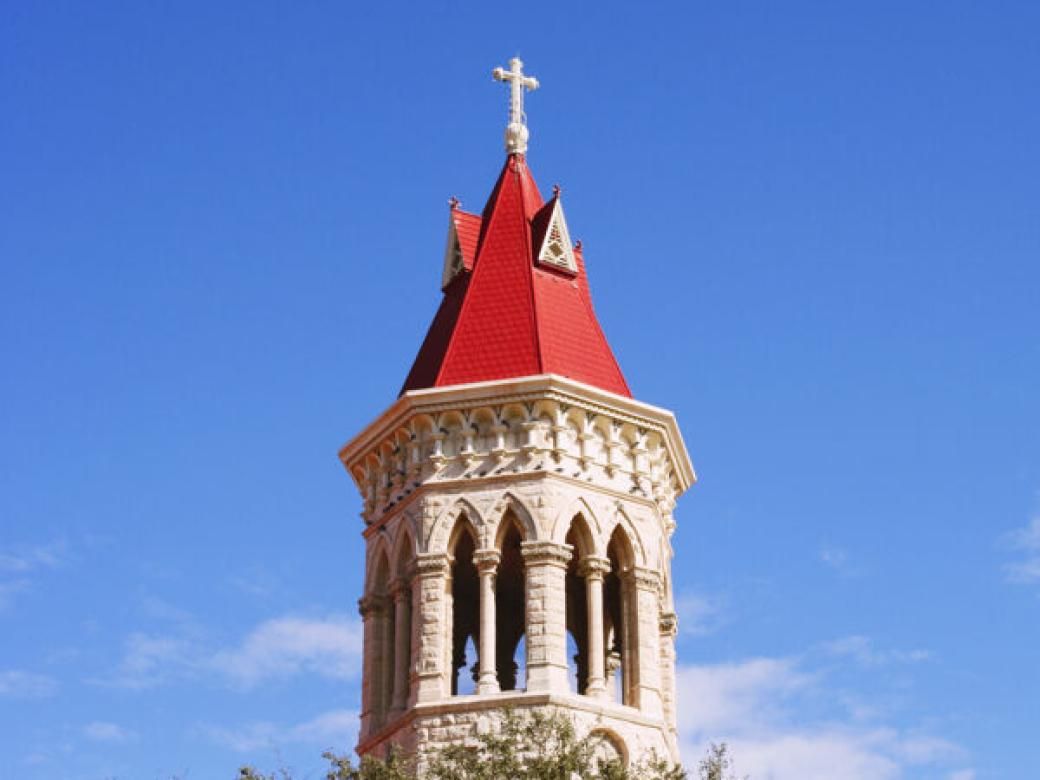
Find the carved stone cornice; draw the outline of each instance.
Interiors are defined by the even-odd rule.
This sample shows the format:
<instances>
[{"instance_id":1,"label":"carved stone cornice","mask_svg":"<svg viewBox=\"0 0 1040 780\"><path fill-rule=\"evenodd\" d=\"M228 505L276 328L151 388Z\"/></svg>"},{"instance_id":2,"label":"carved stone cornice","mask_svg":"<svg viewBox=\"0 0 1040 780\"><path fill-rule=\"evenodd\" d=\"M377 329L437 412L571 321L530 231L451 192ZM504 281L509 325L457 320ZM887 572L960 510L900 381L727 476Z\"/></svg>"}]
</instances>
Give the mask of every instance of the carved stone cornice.
<instances>
[{"instance_id":1,"label":"carved stone cornice","mask_svg":"<svg viewBox=\"0 0 1040 780\"><path fill-rule=\"evenodd\" d=\"M476 480L543 470L542 453L552 452L556 470L615 489L651 496L664 511L670 511L677 497L696 479L672 413L553 374L446 388L434 388L406 393L339 453L362 494L365 523L374 523L423 485L459 479ZM553 422L544 422L540 414L552 414Z\"/></svg>"},{"instance_id":2,"label":"carved stone cornice","mask_svg":"<svg viewBox=\"0 0 1040 780\"><path fill-rule=\"evenodd\" d=\"M665 636L676 636L678 628L678 616L673 612L663 612L659 617L659 629L661 634Z\"/></svg>"}]
</instances>

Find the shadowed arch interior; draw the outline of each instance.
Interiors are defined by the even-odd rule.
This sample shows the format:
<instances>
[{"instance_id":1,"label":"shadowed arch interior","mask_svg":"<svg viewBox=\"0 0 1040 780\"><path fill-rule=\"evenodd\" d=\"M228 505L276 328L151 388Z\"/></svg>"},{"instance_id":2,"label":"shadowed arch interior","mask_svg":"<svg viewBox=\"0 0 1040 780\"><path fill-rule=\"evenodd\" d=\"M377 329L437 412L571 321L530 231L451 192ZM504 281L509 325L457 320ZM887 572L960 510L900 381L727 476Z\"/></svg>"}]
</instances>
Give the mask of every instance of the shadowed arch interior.
<instances>
[{"instance_id":1,"label":"shadowed arch interior","mask_svg":"<svg viewBox=\"0 0 1040 780\"><path fill-rule=\"evenodd\" d=\"M393 650L394 638L393 628L394 616L392 599L390 595L391 570L386 549L382 548L377 554L372 572L368 594L376 606L376 618L374 622L374 644L382 651L375 657L372 671L374 681L371 700L371 713L374 723L381 724L385 722L391 705L394 668Z\"/></svg>"},{"instance_id":2,"label":"shadowed arch interior","mask_svg":"<svg viewBox=\"0 0 1040 780\"><path fill-rule=\"evenodd\" d=\"M572 689L579 694L585 694L588 684L589 667L588 618L588 605L586 584L581 567L582 560L593 554L593 538L584 517L579 513L572 520L564 542L571 547L571 557L567 567L565 584L566 602L566 630L569 636L568 662L569 678Z\"/></svg>"},{"instance_id":3,"label":"shadowed arch interior","mask_svg":"<svg viewBox=\"0 0 1040 780\"><path fill-rule=\"evenodd\" d=\"M467 641L473 648L479 644L479 586L477 570L473 560L476 544L470 524L464 515L460 515L452 535L452 545L450 549L453 559L451 573L452 643L450 691L452 695L460 694L460 673L467 665ZM472 653L473 657L472 674L476 673L476 654ZM467 690L472 686L466 685Z\"/></svg>"},{"instance_id":4,"label":"shadowed arch interior","mask_svg":"<svg viewBox=\"0 0 1040 780\"><path fill-rule=\"evenodd\" d=\"M520 543L524 541L522 525L513 510L509 508L503 516L498 536L500 559L496 580L496 670L500 690L515 690L526 685L526 681L517 679L520 665L516 659L516 653L525 634L525 572Z\"/></svg>"},{"instance_id":5,"label":"shadowed arch interior","mask_svg":"<svg viewBox=\"0 0 1040 780\"><path fill-rule=\"evenodd\" d=\"M604 629L606 637L606 658L607 690L619 702L632 706L638 706L634 676L636 668L635 615L631 576L634 558L632 545L624 528L619 524L612 533L607 550L607 556L610 562L610 571L604 579Z\"/></svg>"}]
</instances>

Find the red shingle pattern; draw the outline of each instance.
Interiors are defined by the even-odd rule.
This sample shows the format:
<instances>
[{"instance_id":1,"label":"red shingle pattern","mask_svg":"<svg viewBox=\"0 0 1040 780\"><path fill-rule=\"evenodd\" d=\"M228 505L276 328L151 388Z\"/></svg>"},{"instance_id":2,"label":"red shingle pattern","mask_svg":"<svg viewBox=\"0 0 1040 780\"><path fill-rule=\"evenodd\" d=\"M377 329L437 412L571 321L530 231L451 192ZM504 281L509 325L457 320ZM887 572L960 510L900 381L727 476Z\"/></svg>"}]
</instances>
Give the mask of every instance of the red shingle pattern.
<instances>
[{"instance_id":1,"label":"red shingle pattern","mask_svg":"<svg viewBox=\"0 0 1040 780\"><path fill-rule=\"evenodd\" d=\"M466 212L456 208L451 211L460 247L463 257L463 265L467 271L472 271L475 263L476 252L482 224L482 220L479 215Z\"/></svg>"},{"instance_id":2,"label":"red shingle pattern","mask_svg":"<svg viewBox=\"0 0 1040 780\"><path fill-rule=\"evenodd\" d=\"M531 224L544 204L522 155L510 155L484 210L472 273L460 273L445 291L444 298L401 391L551 373L558 374L628 397L632 395L594 314L581 252L575 251L579 272L573 275L535 266ZM474 220L463 226L457 219L456 225L465 258ZM545 224L538 224L539 232L545 231ZM467 218L475 216L456 211Z\"/></svg>"}]
</instances>

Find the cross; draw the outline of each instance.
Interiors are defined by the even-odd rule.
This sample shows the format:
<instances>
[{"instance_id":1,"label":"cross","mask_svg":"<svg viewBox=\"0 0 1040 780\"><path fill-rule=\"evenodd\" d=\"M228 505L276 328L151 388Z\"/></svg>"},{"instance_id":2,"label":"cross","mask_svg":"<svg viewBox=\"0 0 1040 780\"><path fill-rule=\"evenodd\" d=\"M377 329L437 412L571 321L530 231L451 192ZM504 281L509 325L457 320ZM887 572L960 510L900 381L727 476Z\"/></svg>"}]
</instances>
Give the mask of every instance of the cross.
<instances>
[{"instance_id":1,"label":"cross","mask_svg":"<svg viewBox=\"0 0 1040 780\"><path fill-rule=\"evenodd\" d=\"M509 124L506 131L506 148L509 153L526 153L526 144L529 133L526 127L525 116L523 110L523 96L524 90L533 91L539 87L539 82L534 77L526 76L522 72L523 62L517 57L510 59L510 69L506 70L501 67L494 68L492 75L496 81L509 82L511 91Z\"/></svg>"}]
</instances>

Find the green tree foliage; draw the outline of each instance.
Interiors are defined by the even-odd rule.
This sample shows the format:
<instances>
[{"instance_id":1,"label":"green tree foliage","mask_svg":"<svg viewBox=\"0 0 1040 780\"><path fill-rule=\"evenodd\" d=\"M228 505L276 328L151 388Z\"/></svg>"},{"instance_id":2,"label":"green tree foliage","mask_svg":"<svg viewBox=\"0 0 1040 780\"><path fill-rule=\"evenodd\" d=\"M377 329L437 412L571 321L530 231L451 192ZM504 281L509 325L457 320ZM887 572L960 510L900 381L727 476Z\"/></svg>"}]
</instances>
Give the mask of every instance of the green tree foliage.
<instances>
[{"instance_id":1,"label":"green tree foliage","mask_svg":"<svg viewBox=\"0 0 1040 780\"><path fill-rule=\"evenodd\" d=\"M608 758L612 752L605 749L605 738L594 735L580 739L571 719L562 714L537 712L526 714L506 713L497 729L479 735L465 745L453 745L440 749L431 756L422 774L422 780L687 780L687 774L681 766L658 757L652 757L638 764L626 767L616 758ZM329 762L325 780L416 780L419 776L412 761L393 752L385 761L366 756L357 767L346 757L327 752L322 756ZM734 776L724 774L733 767L726 745L713 745L698 767L700 780L737 780ZM285 770L269 775L263 774L250 767L240 769L239 780L293 780Z\"/></svg>"},{"instance_id":2,"label":"green tree foliage","mask_svg":"<svg viewBox=\"0 0 1040 780\"><path fill-rule=\"evenodd\" d=\"M711 743L706 756L698 765L700 780L737 780L736 776L731 772L726 776L726 772L732 769L732 760L729 754L727 745L723 743L719 744Z\"/></svg>"}]
</instances>

